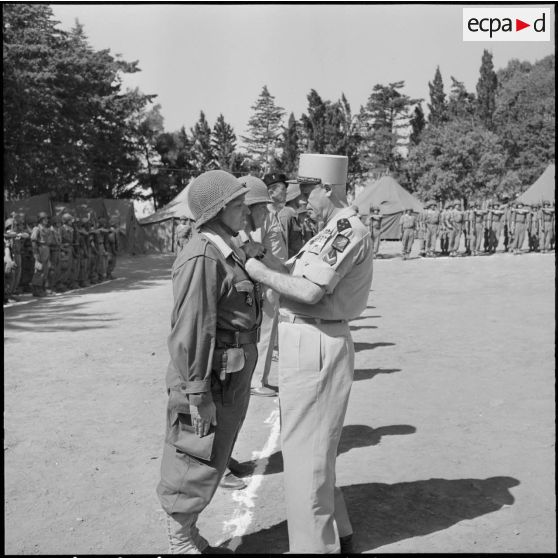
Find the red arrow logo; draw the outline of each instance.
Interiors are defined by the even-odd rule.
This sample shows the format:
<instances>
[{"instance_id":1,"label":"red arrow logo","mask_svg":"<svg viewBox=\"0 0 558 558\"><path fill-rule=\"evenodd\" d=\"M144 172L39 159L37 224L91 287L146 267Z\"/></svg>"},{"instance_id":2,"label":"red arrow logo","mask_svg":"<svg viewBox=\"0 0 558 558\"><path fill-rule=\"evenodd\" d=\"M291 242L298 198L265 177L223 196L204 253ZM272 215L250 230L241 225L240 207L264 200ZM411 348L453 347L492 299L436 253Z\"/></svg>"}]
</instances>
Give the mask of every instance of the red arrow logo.
<instances>
[{"instance_id":1,"label":"red arrow logo","mask_svg":"<svg viewBox=\"0 0 558 558\"><path fill-rule=\"evenodd\" d=\"M530 27L530 24L526 23L525 22L521 20L516 18L516 31L519 31L528 27Z\"/></svg>"}]
</instances>

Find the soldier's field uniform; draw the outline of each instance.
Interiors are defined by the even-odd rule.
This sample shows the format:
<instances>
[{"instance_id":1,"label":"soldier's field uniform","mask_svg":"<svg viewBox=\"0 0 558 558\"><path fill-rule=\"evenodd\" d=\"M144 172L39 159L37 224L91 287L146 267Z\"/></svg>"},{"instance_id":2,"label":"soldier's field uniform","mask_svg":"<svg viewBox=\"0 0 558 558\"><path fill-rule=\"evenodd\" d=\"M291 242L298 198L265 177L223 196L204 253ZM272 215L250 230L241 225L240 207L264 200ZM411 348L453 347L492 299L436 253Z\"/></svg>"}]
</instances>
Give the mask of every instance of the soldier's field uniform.
<instances>
[{"instance_id":1,"label":"soldier's field uniform","mask_svg":"<svg viewBox=\"0 0 558 558\"><path fill-rule=\"evenodd\" d=\"M245 272L243 254L233 250L226 240L231 237L222 224L214 219L222 208L246 192L238 180L225 171L209 171L197 177L190 186L188 202L200 228L177 256L172 269L174 304L171 319L171 331L168 341L170 357L166 380L169 396L167 414L167 432L161 466L161 479L156 491L167 516L170 553L199 553L209 546L196 527L197 517L210 502L224 472L248 407L251 377L257 357L257 343L261 298L259 288ZM191 407L211 403L215 404L217 424L203 437L194 432Z\"/></svg>"},{"instance_id":2,"label":"soldier's field uniform","mask_svg":"<svg viewBox=\"0 0 558 558\"><path fill-rule=\"evenodd\" d=\"M505 222L505 211L500 207L498 203L494 202L491 205L488 211L487 220L487 226L489 237L489 252L495 253L499 244L500 239L502 235Z\"/></svg>"},{"instance_id":3,"label":"soldier's field uniform","mask_svg":"<svg viewBox=\"0 0 558 558\"><path fill-rule=\"evenodd\" d=\"M436 244L440 226L441 213L436 206L437 205L435 201L431 201L426 206L427 208L424 215L425 229L425 248L427 256L435 256Z\"/></svg>"},{"instance_id":4,"label":"soldier's field uniform","mask_svg":"<svg viewBox=\"0 0 558 558\"><path fill-rule=\"evenodd\" d=\"M525 240L525 233L526 235L529 216L529 211L524 208L523 203L519 202L513 210L511 219L512 227L513 241L512 248L515 255L520 254Z\"/></svg>"},{"instance_id":5,"label":"soldier's field uniform","mask_svg":"<svg viewBox=\"0 0 558 558\"><path fill-rule=\"evenodd\" d=\"M555 223L555 209L551 206L550 202L544 201L541 213L541 251L545 253L551 250L554 239Z\"/></svg>"},{"instance_id":6,"label":"soldier's field uniform","mask_svg":"<svg viewBox=\"0 0 558 558\"><path fill-rule=\"evenodd\" d=\"M465 218L464 212L461 211L461 206L460 202L456 201L448 208L449 210L446 217L446 223L449 233L449 250L450 256L454 257L458 255Z\"/></svg>"},{"instance_id":7,"label":"soldier's field uniform","mask_svg":"<svg viewBox=\"0 0 558 558\"><path fill-rule=\"evenodd\" d=\"M48 215L44 212L38 213L38 223L33 229L31 235L31 239L35 264L33 277L31 281L31 286L33 295L38 297L46 295L46 288L47 280L50 264L50 250L49 245L51 241L51 236L47 227Z\"/></svg>"},{"instance_id":8,"label":"soldier's field uniform","mask_svg":"<svg viewBox=\"0 0 558 558\"><path fill-rule=\"evenodd\" d=\"M60 231L60 237L61 241L60 248L60 274L58 284L59 290L66 290L72 288L73 278L74 261L73 250L73 246L74 230L72 226L73 217L66 212L62 217L63 224Z\"/></svg>"},{"instance_id":9,"label":"soldier's field uniform","mask_svg":"<svg viewBox=\"0 0 558 558\"><path fill-rule=\"evenodd\" d=\"M402 252L402 257L405 261L409 257L412 249L415 238L416 224L416 217L412 214L411 210L406 210L400 221Z\"/></svg>"},{"instance_id":10,"label":"soldier's field uniform","mask_svg":"<svg viewBox=\"0 0 558 558\"><path fill-rule=\"evenodd\" d=\"M381 236L382 224L382 216L380 212L380 208L375 206L370 206L369 225L369 230L373 248L375 258L379 254Z\"/></svg>"}]
</instances>

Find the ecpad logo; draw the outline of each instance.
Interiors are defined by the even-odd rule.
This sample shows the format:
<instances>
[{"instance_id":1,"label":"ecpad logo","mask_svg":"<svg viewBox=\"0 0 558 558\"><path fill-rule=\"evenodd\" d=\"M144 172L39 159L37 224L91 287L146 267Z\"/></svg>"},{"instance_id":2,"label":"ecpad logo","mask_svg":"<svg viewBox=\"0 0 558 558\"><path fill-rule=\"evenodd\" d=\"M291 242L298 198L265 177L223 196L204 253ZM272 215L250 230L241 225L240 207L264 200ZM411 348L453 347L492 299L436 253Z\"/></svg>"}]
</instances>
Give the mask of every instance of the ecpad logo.
<instances>
[{"instance_id":1,"label":"ecpad logo","mask_svg":"<svg viewBox=\"0 0 558 558\"><path fill-rule=\"evenodd\" d=\"M550 28L553 23L551 8L517 8L513 6L505 8L463 8L463 41L550 41L551 37Z\"/></svg>"}]
</instances>

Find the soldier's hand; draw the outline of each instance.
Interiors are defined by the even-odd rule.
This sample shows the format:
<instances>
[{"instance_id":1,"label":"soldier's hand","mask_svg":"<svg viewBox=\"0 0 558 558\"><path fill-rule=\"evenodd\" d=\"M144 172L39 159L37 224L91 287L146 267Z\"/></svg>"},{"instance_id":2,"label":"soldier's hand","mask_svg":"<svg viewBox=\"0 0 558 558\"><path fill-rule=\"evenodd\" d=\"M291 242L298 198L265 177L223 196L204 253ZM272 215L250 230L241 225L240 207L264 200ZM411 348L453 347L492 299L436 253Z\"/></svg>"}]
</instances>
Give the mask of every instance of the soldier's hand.
<instances>
[{"instance_id":1,"label":"soldier's hand","mask_svg":"<svg viewBox=\"0 0 558 558\"><path fill-rule=\"evenodd\" d=\"M217 425L216 412L216 408L214 403L211 399L210 401L197 405L190 405L190 410L192 422L192 426L194 427L196 435L202 437L208 434L211 425Z\"/></svg>"},{"instance_id":2,"label":"soldier's hand","mask_svg":"<svg viewBox=\"0 0 558 558\"><path fill-rule=\"evenodd\" d=\"M42 271L43 269L43 264L41 262L37 261L35 261L35 265L34 267L35 271Z\"/></svg>"}]
</instances>

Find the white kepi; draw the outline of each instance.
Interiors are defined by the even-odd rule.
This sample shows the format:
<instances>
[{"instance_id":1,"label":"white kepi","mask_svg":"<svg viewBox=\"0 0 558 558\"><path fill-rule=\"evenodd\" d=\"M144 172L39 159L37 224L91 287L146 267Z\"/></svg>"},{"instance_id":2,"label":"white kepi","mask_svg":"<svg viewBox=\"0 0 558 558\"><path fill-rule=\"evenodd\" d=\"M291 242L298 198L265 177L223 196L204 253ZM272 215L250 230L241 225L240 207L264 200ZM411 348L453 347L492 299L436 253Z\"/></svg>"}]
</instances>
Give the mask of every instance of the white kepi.
<instances>
[{"instance_id":1,"label":"white kepi","mask_svg":"<svg viewBox=\"0 0 558 558\"><path fill-rule=\"evenodd\" d=\"M298 174L299 178L319 178L323 184L329 184L341 199L346 199L346 188L348 169L348 157L344 156L324 154L305 153L300 155Z\"/></svg>"}]
</instances>

